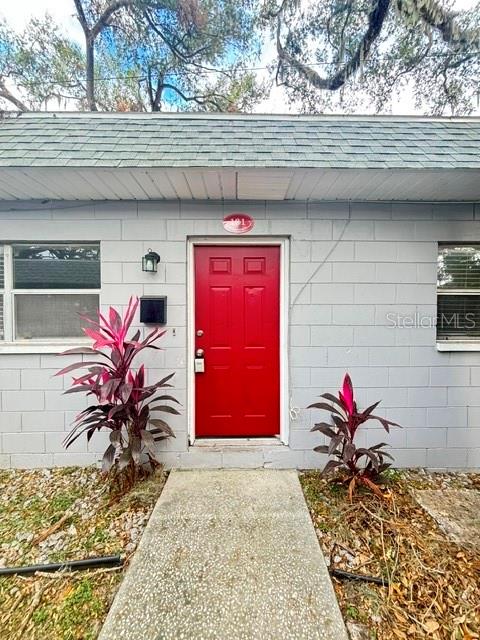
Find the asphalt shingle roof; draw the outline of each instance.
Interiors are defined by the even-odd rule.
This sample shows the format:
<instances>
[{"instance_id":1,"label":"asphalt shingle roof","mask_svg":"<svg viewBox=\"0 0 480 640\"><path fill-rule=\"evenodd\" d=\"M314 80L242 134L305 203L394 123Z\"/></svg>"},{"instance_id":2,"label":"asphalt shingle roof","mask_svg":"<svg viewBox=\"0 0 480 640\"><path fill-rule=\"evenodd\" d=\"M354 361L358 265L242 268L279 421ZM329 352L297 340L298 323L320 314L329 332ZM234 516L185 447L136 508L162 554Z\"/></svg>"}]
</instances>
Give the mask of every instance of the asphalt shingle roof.
<instances>
[{"instance_id":1,"label":"asphalt shingle roof","mask_svg":"<svg viewBox=\"0 0 480 640\"><path fill-rule=\"evenodd\" d=\"M0 117L0 167L105 167L270 167L303 168L480 169L480 118L432 118L381 116L277 116L214 114L152 114L31 113Z\"/></svg>"}]
</instances>

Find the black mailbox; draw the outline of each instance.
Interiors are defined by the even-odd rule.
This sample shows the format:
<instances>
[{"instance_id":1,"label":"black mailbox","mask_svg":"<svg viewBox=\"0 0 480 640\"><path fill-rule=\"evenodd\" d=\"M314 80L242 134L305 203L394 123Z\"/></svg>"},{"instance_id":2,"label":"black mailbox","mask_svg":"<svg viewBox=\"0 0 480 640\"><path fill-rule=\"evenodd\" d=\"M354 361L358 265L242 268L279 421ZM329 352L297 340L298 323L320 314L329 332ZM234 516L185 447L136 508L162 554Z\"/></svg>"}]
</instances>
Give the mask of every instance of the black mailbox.
<instances>
[{"instance_id":1,"label":"black mailbox","mask_svg":"<svg viewBox=\"0 0 480 640\"><path fill-rule=\"evenodd\" d=\"M149 296L149 297L140 297L140 322L147 324L154 324L165 325L167 321L167 296Z\"/></svg>"}]
</instances>

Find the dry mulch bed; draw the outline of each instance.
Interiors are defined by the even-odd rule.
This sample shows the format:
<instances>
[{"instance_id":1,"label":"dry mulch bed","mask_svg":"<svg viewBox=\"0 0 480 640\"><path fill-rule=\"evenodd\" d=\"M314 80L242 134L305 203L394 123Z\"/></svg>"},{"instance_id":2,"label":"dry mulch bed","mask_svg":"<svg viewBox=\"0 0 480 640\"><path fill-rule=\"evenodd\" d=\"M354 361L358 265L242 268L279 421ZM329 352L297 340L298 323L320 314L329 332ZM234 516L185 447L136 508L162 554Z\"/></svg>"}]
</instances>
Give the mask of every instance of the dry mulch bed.
<instances>
[{"instance_id":1,"label":"dry mulch bed","mask_svg":"<svg viewBox=\"0 0 480 640\"><path fill-rule=\"evenodd\" d=\"M166 479L166 474L160 470L150 479L139 483L128 495L112 503L98 469L91 467L25 471L0 471L0 566L13 566L65 561L97 556L120 554L126 559L123 568L45 574L30 576L10 576L0 578L0 627L2 640L93 640L97 636L129 560L134 551Z\"/></svg>"},{"instance_id":2,"label":"dry mulch bed","mask_svg":"<svg viewBox=\"0 0 480 640\"><path fill-rule=\"evenodd\" d=\"M480 638L480 554L472 547L461 546L446 535L415 499L414 492L419 489L456 489L480 491L480 474L437 474L421 471L389 472L383 488L391 497L383 500L365 491L358 492L350 504L344 485L325 480L318 472L303 472L300 478L322 548L330 567L350 572L381 577L390 584L385 586L362 582L333 579L334 587L346 622L364 625L365 637L378 640L414 640L418 638L437 640L472 640Z\"/></svg>"}]
</instances>

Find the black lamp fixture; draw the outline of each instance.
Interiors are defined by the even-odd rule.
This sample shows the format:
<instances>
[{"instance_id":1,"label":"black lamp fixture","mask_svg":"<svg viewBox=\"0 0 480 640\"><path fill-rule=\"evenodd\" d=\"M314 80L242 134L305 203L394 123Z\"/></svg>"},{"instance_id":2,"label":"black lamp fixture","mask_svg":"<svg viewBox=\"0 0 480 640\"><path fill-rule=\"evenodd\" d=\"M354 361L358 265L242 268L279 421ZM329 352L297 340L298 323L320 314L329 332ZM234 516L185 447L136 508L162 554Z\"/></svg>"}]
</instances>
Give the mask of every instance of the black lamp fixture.
<instances>
[{"instance_id":1,"label":"black lamp fixture","mask_svg":"<svg viewBox=\"0 0 480 640\"><path fill-rule=\"evenodd\" d=\"M146 272L157 273L157 266L160 261L160 255L150 249L149 249L147 253L142 257L142 270Z\"/></svg>"}]
</instances>

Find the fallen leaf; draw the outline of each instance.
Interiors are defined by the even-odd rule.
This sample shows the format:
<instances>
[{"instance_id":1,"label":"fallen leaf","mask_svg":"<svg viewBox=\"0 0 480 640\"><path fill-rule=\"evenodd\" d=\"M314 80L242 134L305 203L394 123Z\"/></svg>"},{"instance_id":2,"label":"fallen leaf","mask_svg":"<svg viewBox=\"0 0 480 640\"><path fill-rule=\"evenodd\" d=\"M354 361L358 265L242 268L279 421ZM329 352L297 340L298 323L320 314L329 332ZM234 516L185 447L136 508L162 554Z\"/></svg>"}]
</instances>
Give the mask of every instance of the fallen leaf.
<instances>
[{"instance_id":1,"label":"fallen leaf","mask_svg":"<svg viewBox=\"0 0 480 640\"><path fill-rule=\"evenodd\" d=\"M433 619L429 619L424 623L422 625L425 630L428 634L432 634L440 628L440 626L437 621Z\"/></svg>"}]
</instances>

